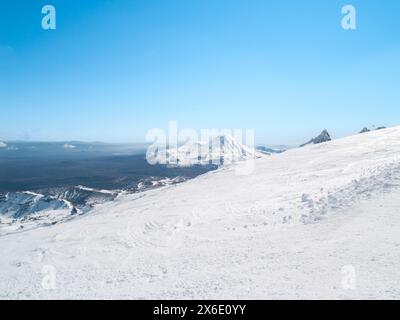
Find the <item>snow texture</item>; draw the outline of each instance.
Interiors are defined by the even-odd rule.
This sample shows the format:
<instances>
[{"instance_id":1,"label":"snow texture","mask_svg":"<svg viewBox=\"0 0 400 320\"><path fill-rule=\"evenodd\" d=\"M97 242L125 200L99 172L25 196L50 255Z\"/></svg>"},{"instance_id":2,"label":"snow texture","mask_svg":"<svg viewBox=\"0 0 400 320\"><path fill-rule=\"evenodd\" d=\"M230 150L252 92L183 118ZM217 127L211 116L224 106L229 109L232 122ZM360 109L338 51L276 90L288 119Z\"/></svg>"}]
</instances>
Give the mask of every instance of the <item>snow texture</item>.
<instances>
[{"instance_id":1,"label":"snow texture","mask_svg":"<svg viewBox=\"0 0 400 320\"><path fill-rule=\"evenodd\" d=\"M7 235L0 237L0 298L37 299L127 298L132 299L383 299L400 299L400 214L400 126L353 136L321 144L311 145L256 159L254 171L248 175L235 175L234 166L223 167L183 183L118 197L114 201L98 205L91 213L59 224ZM49 269L54 277L54 286L45 285Z\"/></svg>"}]
</instances>

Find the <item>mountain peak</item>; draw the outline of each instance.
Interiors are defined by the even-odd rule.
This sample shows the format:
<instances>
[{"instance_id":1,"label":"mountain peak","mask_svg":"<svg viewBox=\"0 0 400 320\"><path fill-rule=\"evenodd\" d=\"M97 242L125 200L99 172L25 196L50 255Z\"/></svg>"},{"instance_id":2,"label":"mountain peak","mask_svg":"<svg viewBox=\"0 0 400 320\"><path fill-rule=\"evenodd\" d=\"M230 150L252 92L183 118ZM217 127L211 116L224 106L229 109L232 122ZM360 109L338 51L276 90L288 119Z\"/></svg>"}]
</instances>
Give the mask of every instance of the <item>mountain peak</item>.
<instances>
[{"instance_id":1,"label":"mountain peak","mask_svg":"<svg viewBox=\"0 0 400 320\"><path fill-rule=\"evenodd\" d=\"M218 164L218 165L234 163L238 161L255 158L255 151L239 142L232 136L227 134L210 137L208 141L203 142L203 141L184 145L176 149L167 149L159 151L156 156L156 159L159 164L165 164L175 166L184 166L201 165Z\"/></svg>"},{"instance_id":2,"label":"mountain peak","mask_svg":"<svg viewBox=\"0 0 400 320\"><path fill-rule=\"evenodd\" d=\"M301 145L299 146L302 147L311 144L317 144L325 142L330 141L332 140L329 133L325 128L317 137L313 138L309 141L308 142Z\"/></svg>"}]
</instances>

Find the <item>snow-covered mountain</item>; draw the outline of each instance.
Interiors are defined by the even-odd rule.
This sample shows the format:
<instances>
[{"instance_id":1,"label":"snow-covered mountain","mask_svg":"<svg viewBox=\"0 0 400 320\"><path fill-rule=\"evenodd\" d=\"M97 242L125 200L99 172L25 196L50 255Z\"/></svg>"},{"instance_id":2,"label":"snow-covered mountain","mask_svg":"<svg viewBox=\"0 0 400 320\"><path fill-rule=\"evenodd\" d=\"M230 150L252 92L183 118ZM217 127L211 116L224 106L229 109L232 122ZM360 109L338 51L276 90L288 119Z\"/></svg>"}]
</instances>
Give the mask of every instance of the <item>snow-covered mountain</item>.
<instances>
[{"instance_id":1,"label":"snow-covered mountain","mask_svg":"<svg viewBox=\"0 0 400 320\"><path fill-rule=\"evenodd\" d=\"M313 138L307 142L299 146L302 147L303 147L310 144L317 144L329 141L331 141L331 138L327 130L326 129L322 131L317 137Z\"/></svg>"},{"instance_id":2,"label":"snow-covered mountain","mask_svg":"<svg viewBox=\"0 0 400 320\"><path fill-rule=\"evenodd\" d=\"M247 175L235 175L235 165L220 168L183 183L134 194L121 195L116 200L98 205L91 213L63 223L0 237L0 298L65 298L196 299L300 299L359 299L400 299L400 249L400 126L353 136L303 148L292 149L280 154L256 159L254 171ZM50 268L55 285L49 288L42 281Z\"/></svg>"},{"instance_id":3,"label":"snow-covered mountain","mask_svg":"<svg viewBox=\"0 0 400 320\"><path fill-rule=\"evenodd\" d=\"M150 176L139 181L135 189L128 190L100 190L83 186L79 186L63 188L51 188L45 190L41 193L29 191L0 193L0 236L12 233L63 222L89 212L97 206L114 200L118 197L124 194L139 192L180 183L186 181L188 178L180 176L173 178Z\"/></svg>"},{"instance_id":4,"label":"snow-covered mountain","mask_svg":"<svg viewBox=\"0 0 400 320\"><path fill-rule=\"evenodd\" d=\"M104 203L113 200L123 192L119 191L98 190L81 186L66 188L56 188L48 190L43 194L29 191L17 192L8 192L4 194L0 194L0 236L14 232L45 226L62 222L74 218L74 217L88 212L96 205Z\"/></svg>"},{"instance_id":5,"label":"snow-covered mountain","mask_svg":"<svg viewBox=\"0 0 400 320\"><path fill-rule=\"evenodd\" d=\"M181 166L206 165L223 165L232 164L240 161L257 158L261 155L254 150L240 143L230 135L221 135L210 138L207 142L198 142L187 144L177 148L157 149L152 153L147 155L151 159L152 163L157 163L172 166Z\"/></svg>"},{"instance_id":6,"label":"snow-covered mountain","mask_svg":"<svg viewBox=\"0 0 400 320\"><path fill-rule=\"evenodd\" d=\"M26 191L27 192L11 192L1 196L0 199L0 211L3 217L13 218L17 219L27 215L30 215L40 211L49 210L64 210L73 211L73 207L71 203L66 200L60 199L53 197Z\"/></svg>"}]
</instances>

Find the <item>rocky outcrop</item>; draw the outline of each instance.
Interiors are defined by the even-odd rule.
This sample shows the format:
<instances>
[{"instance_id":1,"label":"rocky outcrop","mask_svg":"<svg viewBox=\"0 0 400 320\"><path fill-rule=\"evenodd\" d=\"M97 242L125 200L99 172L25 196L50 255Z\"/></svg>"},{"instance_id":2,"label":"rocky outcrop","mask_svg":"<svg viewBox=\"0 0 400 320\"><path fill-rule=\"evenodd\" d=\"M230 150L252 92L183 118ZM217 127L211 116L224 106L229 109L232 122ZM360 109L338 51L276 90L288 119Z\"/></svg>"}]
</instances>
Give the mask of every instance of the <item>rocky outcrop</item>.
<instances>
[{"instance_id":1,"label":"rocky outcrop","mask_svg":"<svg viewBox=\"0 0 400 320\"><path fill-rule=\"evenodd\" d=\"M316 137L312 139L306 143L305 143L299 146L302 147L303 147L310 144L317 144L329 141L331 141L331 139L330 135L326 129L325 129Z\"/></svg>"}]
</instances>

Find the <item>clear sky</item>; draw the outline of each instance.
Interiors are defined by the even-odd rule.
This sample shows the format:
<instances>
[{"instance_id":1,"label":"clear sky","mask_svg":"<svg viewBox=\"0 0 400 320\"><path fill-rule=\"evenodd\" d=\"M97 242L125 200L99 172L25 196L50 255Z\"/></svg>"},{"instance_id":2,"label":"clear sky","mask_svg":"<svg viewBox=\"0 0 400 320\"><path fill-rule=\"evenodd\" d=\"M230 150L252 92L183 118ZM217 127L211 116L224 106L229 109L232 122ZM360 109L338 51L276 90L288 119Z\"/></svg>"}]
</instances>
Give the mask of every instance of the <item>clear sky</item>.
<instances>
[{"instance_id":1,"label":"clear sky","mask_svg":"<svg viewBox=\"0 0 400 320\"><path fill-rule=\"evenodd\" d=\"M295 144L306 141L326 127L334 138L353 133L365 126L400 125L400 0L351 0L347 1L327 0L125 0L0 0L0 140L74 140L120 142L144 142L146 131L152 128L166 128L169 120L177 120L179 128L255 128L257 142L269 144ZM341 28L341 7L350 3L357 8L357 29L349 31ZM53 4L57 11L57 30L41 29L41 7L47 4Z\"/></svg>"}]
</instances>

